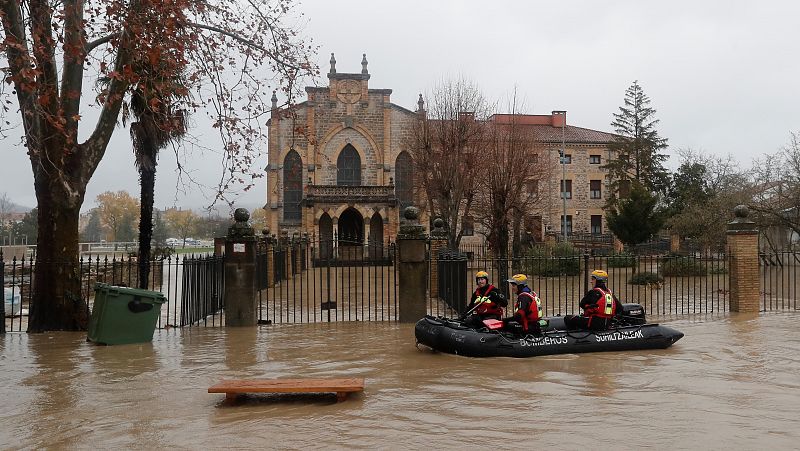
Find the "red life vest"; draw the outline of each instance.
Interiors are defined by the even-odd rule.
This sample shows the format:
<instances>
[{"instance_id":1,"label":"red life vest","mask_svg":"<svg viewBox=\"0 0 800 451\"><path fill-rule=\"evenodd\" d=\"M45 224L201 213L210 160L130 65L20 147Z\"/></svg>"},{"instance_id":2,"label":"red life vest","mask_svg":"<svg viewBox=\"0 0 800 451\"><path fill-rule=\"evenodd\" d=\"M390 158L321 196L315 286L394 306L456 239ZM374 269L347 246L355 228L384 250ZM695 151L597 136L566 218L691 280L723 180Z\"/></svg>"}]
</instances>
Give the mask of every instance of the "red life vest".
<instances>
[{"instance_id":1,"label":"red life vest","mask_svg":"<svg viewBox=\"0 0 800 451\"><path fill-rule=\"evenodd\" d=\"M616 312L616 304L612 292L604 290L598 287L592 289L598 291L601 295L597 302L597 307L595 308L588 309L584 312L585 316L595 316L605 318L613 318Z\"/></svg>"},{"instance_id":2,"label":"red life vest","mask_svg":"<svg viewBox=\"0 0 800 451\"><path fill-rule=\"evenodd\" d=\"M493 285L489 284L481 295L479 287L475 291L476 297L472 305L480 304L474 311L475 314L482 316L494 315L499 316L503 316L503 309L498 305L489 299L488 294L495 288Z\"/></svg>"},{"instance_id":3,"label":"red life vest","mask_svg":"<svg viewBox=\"0 0 800 451\"><path fill-rule=\"evenodd\" d=\"M519 314L520 313L522 317L522 326L524 331L529 331L529 325L538 322L543 317L543 313L541 301L537 294L534 292L523 292L519 295L526 295L532 299L526 311L522 309L518 298L515 308Z\"/></svg>"}]
</instances>

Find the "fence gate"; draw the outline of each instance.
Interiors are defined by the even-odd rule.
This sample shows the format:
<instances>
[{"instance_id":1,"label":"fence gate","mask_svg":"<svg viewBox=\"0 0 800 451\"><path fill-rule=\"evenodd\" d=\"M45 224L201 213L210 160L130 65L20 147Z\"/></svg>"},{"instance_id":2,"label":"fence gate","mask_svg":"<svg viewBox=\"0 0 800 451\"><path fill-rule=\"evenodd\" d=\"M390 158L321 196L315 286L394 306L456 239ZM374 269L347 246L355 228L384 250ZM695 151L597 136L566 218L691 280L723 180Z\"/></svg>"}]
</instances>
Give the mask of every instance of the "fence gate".
<instances>
[{"instance_id":1,"label":"fence gate","mask_svg":"<svg viewBox=\"0 0 800 451\"><path fill-rule=\"evenodd\" d=\"M396 321L398 316L396 244L368 243L332 239L320 241L301 240L268 246L258 257L260 271L266 267L266 277L259 276L259 323L300 323L346 321Z\"/></svg>"}]
</instances>

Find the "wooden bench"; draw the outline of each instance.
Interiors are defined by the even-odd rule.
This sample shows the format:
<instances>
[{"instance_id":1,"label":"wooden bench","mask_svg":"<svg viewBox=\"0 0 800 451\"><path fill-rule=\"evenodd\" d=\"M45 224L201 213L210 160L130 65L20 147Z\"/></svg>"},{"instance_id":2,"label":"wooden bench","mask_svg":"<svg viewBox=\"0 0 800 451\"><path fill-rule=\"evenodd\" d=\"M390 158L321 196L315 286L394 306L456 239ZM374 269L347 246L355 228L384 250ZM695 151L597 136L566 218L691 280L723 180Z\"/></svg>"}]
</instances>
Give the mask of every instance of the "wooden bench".
<instances>
[{"instance_id":1,"label":"wooden bench","mask_svg":"<svg viewBox=\"0 0 800 451\"><path fill-rule=\"evenodd\" d=\"M364 388L364 378L342 378L340 379L265 379L243 380L224 380L208 389L208 393L226 393L226 399L235 399L239 394L250 393L321 393L336 392L338 402L344 401L350 392L362 392Z\"/></svg>"}]
</instances>

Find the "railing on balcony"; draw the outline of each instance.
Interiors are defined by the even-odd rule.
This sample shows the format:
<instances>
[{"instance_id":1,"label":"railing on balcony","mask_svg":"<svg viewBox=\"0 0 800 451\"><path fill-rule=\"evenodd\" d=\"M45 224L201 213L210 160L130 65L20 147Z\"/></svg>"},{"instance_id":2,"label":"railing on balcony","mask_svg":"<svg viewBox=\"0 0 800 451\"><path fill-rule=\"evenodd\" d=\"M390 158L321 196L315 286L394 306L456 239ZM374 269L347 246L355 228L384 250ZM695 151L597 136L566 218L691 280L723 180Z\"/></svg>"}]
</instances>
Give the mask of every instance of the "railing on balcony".
<instances>
[{"instance_id":1,"label":"railing on balcony","mask_svg":"<svg viewBox=\"0 0 800 451\"><path fill-rule=\"evenodd\" d=\"M363 202L369 202L373 203L378 202L394 205L396 203L395 186L347 186L325 185L308 185L306 188L305 199L308 204L322 203Z\"/></svg>"}]
</instances>

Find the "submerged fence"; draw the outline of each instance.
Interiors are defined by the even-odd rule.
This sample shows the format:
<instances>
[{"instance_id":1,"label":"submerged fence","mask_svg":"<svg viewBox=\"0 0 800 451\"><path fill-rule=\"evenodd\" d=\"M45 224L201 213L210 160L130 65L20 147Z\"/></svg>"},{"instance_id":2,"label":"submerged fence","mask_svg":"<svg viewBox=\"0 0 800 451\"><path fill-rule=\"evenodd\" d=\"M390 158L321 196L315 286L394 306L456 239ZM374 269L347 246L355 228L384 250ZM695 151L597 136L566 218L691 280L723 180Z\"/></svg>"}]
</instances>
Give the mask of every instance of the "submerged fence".
<instances>
[{"instance_id":1,"label":"submerged fence","mask_svg":"<svg viewBox=\"0 0 800 451\"><path fill-rule=\"evenodd\" d=\"M475 287L475 272L483 271L489 272L490 282L509 295L508 279L514 274L520 273L528 275L530 287L540 295L546 315L577 314L579 301L590 287L590 272L596 269L606 270L610 276L608 286L623 303L637 303L643 305L649 314L660 315L723 312L728 310L728 257L723 254L700 256L642 255L623 254L606 256L594 256L587 253L560 257L474 258L470 260L468 273L462 277L463 270L453 271L447 268L464 267L464 256L444 253L430 265L439 268L439 289L436 297L430 305L429 313L436 315L462 313Z\"/></svg>"},{"instance_id":2,"label":"submerged fence","mask_svg":"<svg viewBox=\"0 0 800 451\"><path fill-rule=\"evenodd\" d=\"M198 325L219 325L223 323L222 311L224 304L224 258L204 255L181 255L150 261L149 289L163 293L168 301L162 306L157 328ZM28 322L28 316L35 286L35 270L37 265L58 265L64 262L45 262L25 257L5 260L0 253L0 271L3 275L4 301L0 311L5 320L3 324L6 332L26 331ZM78 265L81 284L81 297L91 312L94 299L94 283L106 283L112 285L134 287L138 286L138 260L134 257L97 257L81 258Z\"/></svg>"},{"instance_id":3,"label":"submerged fence","mask_svg":"<svg viewBox=\"0 0 800 451\"><path fill-rule=\"evenodd\" d=\"M277 244L262 251L257 254L259 323L302 323L344 321L396 321L398 316L398 280L395 243L375 244L336 240L309 243L305 246L288 244Z\"/></svg>"}]
</instances>

